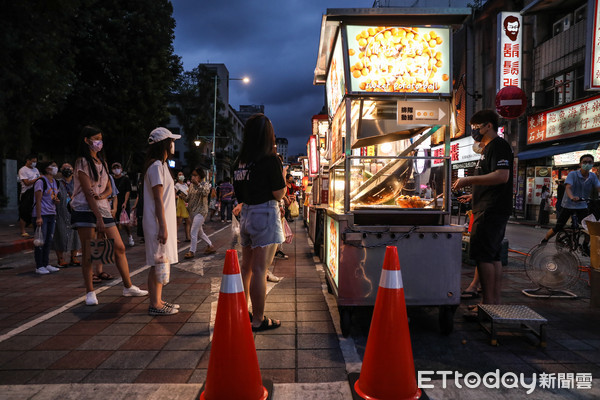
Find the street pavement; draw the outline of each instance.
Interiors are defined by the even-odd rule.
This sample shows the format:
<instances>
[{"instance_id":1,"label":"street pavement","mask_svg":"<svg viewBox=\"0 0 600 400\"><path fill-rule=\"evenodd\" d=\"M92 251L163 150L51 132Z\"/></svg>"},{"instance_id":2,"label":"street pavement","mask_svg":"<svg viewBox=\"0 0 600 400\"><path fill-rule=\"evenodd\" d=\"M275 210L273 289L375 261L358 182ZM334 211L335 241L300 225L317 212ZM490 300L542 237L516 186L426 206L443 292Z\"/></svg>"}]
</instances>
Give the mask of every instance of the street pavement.
<instances>
[{"instance_id":1,"label":"street pavement","mask_svg":"<svg viewBox=\"0 0 600 400\"><path fill-rule=\"evenodd\" d=\"M165 300L181 304L181 311L174 316L152 317L147 315L148 298L121 297L122 283L118 277L97 287L99 306L84 306L84 291L80 267L69 267L51 275L39 276L34 273L33 254L29 243L20 239L13 214L0 213L0 399L197 399L206 375L225 251L231 244L230 224L218 222L206 223L206 231L219 251L209 256L199 255L193 260L182 259L189 243L180 243L180 263L172 267L171 281L164 289ZM541 348L534 337L511 331L500 333L498 346L491 346L488 336L477 323L463 318L467 305L477 303L480 299L466 300L454 315L454 332L446 336L439 334L437 308L410 307L408 311L415 368L423 379L426 394L433 399L517 399L600 398L600 310L590 307L590 289L583 274L573 290L578 299L537 299L524 296L521 289L534 287L524 272L523 255L543 237L545 230L511 222L506 233L511 250L504 274L503 300L505 304L525 304L549 320L547 347ZM273 271L283 281L269 284L266 311L267 315L282 320L281 328L254 334L262 378L273 382L273 399L352 399L347 373L360 372L372 309L367 307L355 310L350 337L342 337L335 298L327 292L322 264L316 258L302 222L298 220L290 225L295 234L293 243L283 246L290 259L274 261ZM144 247L138 242L127 254L134 284L146 289L148 269L144 264ZM466 382L458 374L483 377L488 372L504 379L498 388ZM472 280L474 267L464 263L462 274L463 288ZM511 374L523 374L524 383L511 383ZM105 270L116 277L118 273L114 266L105 266Z\"/></svg>"}]
</instances>

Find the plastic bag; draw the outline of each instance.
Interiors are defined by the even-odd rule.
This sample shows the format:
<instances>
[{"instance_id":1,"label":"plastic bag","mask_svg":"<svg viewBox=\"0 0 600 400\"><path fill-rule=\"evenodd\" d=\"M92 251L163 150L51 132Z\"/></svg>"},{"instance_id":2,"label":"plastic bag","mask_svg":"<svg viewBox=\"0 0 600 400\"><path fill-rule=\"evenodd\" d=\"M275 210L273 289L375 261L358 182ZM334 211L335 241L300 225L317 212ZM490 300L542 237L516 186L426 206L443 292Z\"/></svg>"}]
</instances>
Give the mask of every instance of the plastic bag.
<instances>
[{"instance_id":1,"label":"plastic bag","mask_svg":"<svg viewBox=\"0 0 600 400\"><path fill-rule=\"evenodd\" d=\"M290 205L289 208L291 217L294 218L299 216L299 206L297 201L293 201Z\"/></svg>"},{"instance_id":2,"label":"plastic bag","mask_svg":"<svg viewBox=\"0 0 600 400\"><path fill-rule=\"evenodd\" d=\"M44 239L43 235L42 228L41 226L37 226L34 234L34 238L33 243L35 247L42 247L44 244Z\"/></svg>"},{"instance_id":3,"label":"plastic bag","mask_svg":"<svg viewBox=\"0 0 600 400\"><path fill-rule=\"evenodd\" d=\"M133 209L130 214L130 226L137 226L137 216L136 209Z\"/></svg>"},{"instance_id":4,"label":"plastic bag","mask_svg":"<svg viewBox=\"0 0 600 400\"><path fill-rule=\"evenodd\" d=\"M156 251L154 255L154 261L156 278L158 283L165 285L169 282L170 276L170 265L169 261L164 244L159 243Z\"/></svg>"},{"instance_id":5,"label":"plastic bag","mask_svg":"<svg viewBox=\"0 0 600 400\"><path fill-rule=\"evenodd\" d=\"M129 225L130 223L130 219L128 214L125 208L123 208L120 214L119 220L119 224L122 225Z\"/></svg>"},{"instance_id":6,"label":"plastic bag","mask_svg":"<svg viewBox=\"0 0 600 400\"><path fill-rule=\"evenodd\" d=\"M284 232L285 240L284 242L289 244L292 243L293 237L293 233L286 219L284 217L282 220Z\"/></svg>"},{"instance_id":7,"label":"plastic bag","mask_svg":"<svg viewBox=\"0 0 600 400\"><path fill-rule=\"evenodd\" d=\"M235 249L240 242L241 241L240 232L240 223L238 217L234 215L232 215L232 219L231 230L232 234L231 241L231 249Z\"/></svg>"}]
</instances>

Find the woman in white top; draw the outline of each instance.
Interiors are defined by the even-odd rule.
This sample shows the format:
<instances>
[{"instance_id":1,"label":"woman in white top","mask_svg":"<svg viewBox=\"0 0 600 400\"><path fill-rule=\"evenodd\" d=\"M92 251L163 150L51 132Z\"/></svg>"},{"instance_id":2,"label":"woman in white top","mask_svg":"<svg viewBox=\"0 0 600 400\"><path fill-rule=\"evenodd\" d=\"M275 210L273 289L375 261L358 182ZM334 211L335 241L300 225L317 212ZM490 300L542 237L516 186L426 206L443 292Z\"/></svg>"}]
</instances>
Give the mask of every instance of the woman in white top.
<instances>
[{"instance_id":1,"label":"woman in white top","mask_svg":"<svg viewBox=\"0 0 600 400\"><path fill-rule=\"evenodd\" d=\"M92 266L89 247L85 245L91 239L96 238L96 234L105 235L114 241L115 262L124 283L123 296L146 296L148 292L140 289L131 282L124 244L112 216L108 198L112 194L112 189L109 180L108 168L102 151L103 145L103 135L100 129L86 125L82 130L79 141L78 157L75 164L74 182L74 191L70 206L74 209L71 218L72 227L77 230L83 247L82 270L86 291L86 297L85 304L90 305L97 305L98 301L94 292L92 279Z\"/></svg>"},{"instance_id":2,"label":"woman in white top","mask_svg":"<svg viewBox=\"0 0 600 400\"><path fill-rule=\"evenodd\" d=\"M144 203L143 218L143 225L146 253L146 264L152 266L148 276L148 285L150 297L149 315L159 316L177 314L179 305L165 302L162 298L162 290L163 284L159 283L156 277L155 266L155 256L159 243L164 244L166 255L170 264L178 263L176 207L174 183L167 162L168 157L174 154L174 139L179 139L182 135L175 135L165 128L160 127L153 130L150 134L148 141L150 145L146 157L143 190Z\"/></svg>"},{"instance_id":3,"label":"woman in white top","mask_svg":"<svg viewBox=\"0 0 600 400\"><path fill-rule=\"evenodd\" d=\"M188 211L186 207L186 203L185 199L188 194L189 187L185 181L185 175L180 171L177 175L177 181L175 184L175 191L177 199L176 202L177 227L179 228L180 224L185 221L185 228L186 242L190 242L190 232L191 226L190 217Z\"/></svg>"}]
</instances>

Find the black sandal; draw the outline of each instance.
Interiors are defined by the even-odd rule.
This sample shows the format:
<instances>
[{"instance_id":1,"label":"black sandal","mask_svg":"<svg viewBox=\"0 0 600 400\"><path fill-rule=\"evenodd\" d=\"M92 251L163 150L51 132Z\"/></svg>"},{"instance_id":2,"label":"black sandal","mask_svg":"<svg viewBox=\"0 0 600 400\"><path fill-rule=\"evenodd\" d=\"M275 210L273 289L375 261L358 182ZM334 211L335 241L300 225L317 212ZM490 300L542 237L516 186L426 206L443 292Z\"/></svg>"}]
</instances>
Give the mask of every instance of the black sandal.
<instances>
[{"instance_id":1,"label":"black sandal","mask_svg":"<svg viewBox=\"0 0 600 400\"><path fill-rule=\"evenodd\" d=\"M252 330L253 332L257 332L275 329L281 326L281 321L275 322L277 321L272 319L265 316L264 315L261 325L257 327L252 326Z\"/></svg>"},{"instance_id":2,"label":"black sandal","mask_svg":"<svg viewBox=\"0 0 600 400\"><path fill-rule=\"evenodd\" d=\"M111 275L105 272L101 272L103 273L98 274L98 277L102 280L111 280L115 278Z\"/></svg>"}]
</instances>

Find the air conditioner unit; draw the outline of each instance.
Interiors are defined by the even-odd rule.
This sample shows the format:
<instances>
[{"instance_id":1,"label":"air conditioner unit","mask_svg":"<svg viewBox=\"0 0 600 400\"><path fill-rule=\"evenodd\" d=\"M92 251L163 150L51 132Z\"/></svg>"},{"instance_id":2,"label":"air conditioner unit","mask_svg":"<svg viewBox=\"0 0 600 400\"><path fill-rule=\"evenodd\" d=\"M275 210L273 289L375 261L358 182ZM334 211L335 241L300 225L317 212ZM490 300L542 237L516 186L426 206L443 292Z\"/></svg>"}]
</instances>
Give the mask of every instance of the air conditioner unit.
<instances>
[{"instance_id":1,"label":"air conditioner unit","mask_svg":"<svg viewBox=\"0 0 600 400\"><path fill-rule=\"evenodd\" d=\"M553 24L553 36L555 36L560 33L564 31L568 30L573 23L573 16L572 14L568 14Z\"/></svg>"},{"instance_id":2,"label":"air conditioner unit","mask_svg":"<svg viewBox=\"0 0 600 400\"><path fill-rule=\"evenodd\" d=\"M574 11L574 23L577 23L587 18L587 6L585 3L584 5L578 8Z\"/></svg>"}]
</instances>

